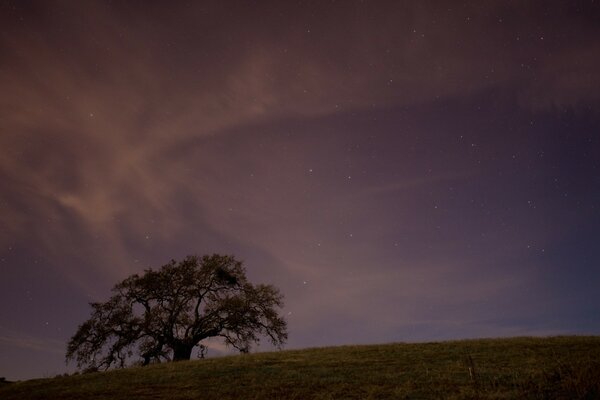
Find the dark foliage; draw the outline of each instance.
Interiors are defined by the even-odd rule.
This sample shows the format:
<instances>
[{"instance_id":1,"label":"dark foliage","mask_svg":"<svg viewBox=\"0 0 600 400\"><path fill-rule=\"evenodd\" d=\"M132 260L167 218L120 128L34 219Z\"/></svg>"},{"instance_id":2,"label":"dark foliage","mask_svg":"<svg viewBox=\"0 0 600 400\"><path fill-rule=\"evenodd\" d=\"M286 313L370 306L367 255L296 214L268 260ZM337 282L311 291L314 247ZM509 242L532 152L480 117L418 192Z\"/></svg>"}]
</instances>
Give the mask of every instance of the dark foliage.
<instances>
[{"instance_id":1,"label":"dark foliage","mask_svg":"<svg viewBox=\"0 0 600 400\"><path fill-rule=\"evenodd\" d=\"M215 255L201 257L189 256L180 262L172 261L156 271L149 269L142 275L133 275L113 287L113 296L105 303L92 303L92 316L81 325L69 342L66 355L67 361L76 360L78 367L86 371L105 370L112 366L123 367L137 356L142 365L165 360L188 360L192 351L204 338L221 337L229 345L243 352L248 352L251 344L259 341L261 336L267 336L273 345L280 347L287 338L287 322L277 314L276 308L282 307L282 296L276 288L270 285L253 285L248 282L242 263L231 256Z\"/></svg>"}]
</instances>

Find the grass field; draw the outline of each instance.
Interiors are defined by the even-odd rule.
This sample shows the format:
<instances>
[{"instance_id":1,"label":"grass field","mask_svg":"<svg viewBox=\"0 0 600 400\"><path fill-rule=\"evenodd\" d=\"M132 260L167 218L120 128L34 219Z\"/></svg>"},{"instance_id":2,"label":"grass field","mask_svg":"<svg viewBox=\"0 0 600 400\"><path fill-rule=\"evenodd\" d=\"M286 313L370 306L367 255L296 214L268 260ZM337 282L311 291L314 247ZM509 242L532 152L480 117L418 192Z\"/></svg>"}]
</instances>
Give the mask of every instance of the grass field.
<instances>
[{"instance_id":1,"label":"grass field","mask_svg":"<svg viewBox=\"0 0 600 400\"><path fill-rule=\"evenodd\" d=\"M132 368L107 372L24 381L0 386L0 399L94 399L319 399L596 399L600 398L600 337L555 337L471 340L433 343L348 346L253 354Z\"/></svg>"}]
</instances>

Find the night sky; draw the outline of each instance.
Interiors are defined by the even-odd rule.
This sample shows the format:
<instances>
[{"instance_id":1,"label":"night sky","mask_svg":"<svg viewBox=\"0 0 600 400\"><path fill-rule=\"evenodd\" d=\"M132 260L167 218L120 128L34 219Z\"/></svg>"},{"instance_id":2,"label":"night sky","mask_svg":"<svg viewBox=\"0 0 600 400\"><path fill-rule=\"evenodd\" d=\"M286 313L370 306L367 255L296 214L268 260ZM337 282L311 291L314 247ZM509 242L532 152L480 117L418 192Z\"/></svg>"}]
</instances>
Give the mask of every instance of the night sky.
<instances>
[{"instance_id":1,"label":"night sky","mask_svg":"<svg viewBox=\"0 0 600 400\"><path fill-rule=\"evenodd\" d=\"M107 300L112 286L129 275L191 254L224 253L243 259L251 281L275 284L283 292L290 336L287 348L522 335L600 334L600 5L596 1L467 2L292 2L0 1L0 375L12 380L49 376L67 371L64 360L66 342L91 312L87 302ZM222 345L211 342L209 356L222 354Z\"/></svg>"}]
</instances>

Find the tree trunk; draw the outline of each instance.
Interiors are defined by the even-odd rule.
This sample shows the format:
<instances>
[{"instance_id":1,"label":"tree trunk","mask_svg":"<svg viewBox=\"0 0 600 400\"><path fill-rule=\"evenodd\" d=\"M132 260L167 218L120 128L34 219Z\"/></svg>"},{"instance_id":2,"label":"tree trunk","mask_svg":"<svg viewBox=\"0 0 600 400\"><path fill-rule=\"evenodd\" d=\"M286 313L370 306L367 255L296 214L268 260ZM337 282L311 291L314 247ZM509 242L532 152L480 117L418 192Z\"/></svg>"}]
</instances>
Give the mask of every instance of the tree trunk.
<instances>
[{"instance_id":1,"label":"tree trunk","mask_svg":"<svg viewBox=\"0 0 600 400\"><path fill-rule=\"evenodd\" d=\"M173 350L174 352L173 357L173 361L179 361L190 360L191 356L191 353L194 346L192 344L192 346L184 344L179 344L175 346L174 346Z\"/></svg>"}]
</instances>

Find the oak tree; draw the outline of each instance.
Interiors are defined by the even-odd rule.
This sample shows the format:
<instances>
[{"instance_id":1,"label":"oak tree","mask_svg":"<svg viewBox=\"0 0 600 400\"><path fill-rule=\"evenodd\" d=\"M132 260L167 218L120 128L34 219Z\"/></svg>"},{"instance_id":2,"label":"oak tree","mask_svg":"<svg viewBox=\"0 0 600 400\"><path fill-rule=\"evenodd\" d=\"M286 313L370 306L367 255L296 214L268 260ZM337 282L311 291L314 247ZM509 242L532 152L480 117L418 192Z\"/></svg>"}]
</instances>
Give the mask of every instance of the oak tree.
<instances>
[{"instance_id":1,"label":"oak tree","mask_svg":"<svg viewBox=\"0 0 600 400\"><path fill-rule=\"evenodd\" d=\"M248 352L251 344L259 342L261 337L266 336L274 346L281 347L287 339L287 323L276 311L283 306L281 293L274 286L261 284L253 285L248 280L242 263L233 257L214 254L210 256L189 256L180 262L172 261L156 270L148 269L142 275L134 274L112 288L113 294L106 302L91 303L92 310L91 317L80 326L68 343L66 361L75 360L78 367L88 370L108 369L112 366L123 367L137 357L142 365L165 360L189 360L194 347L207 338L220 337L229 345L243 352Z\"/></svg>"}]
</instances>

